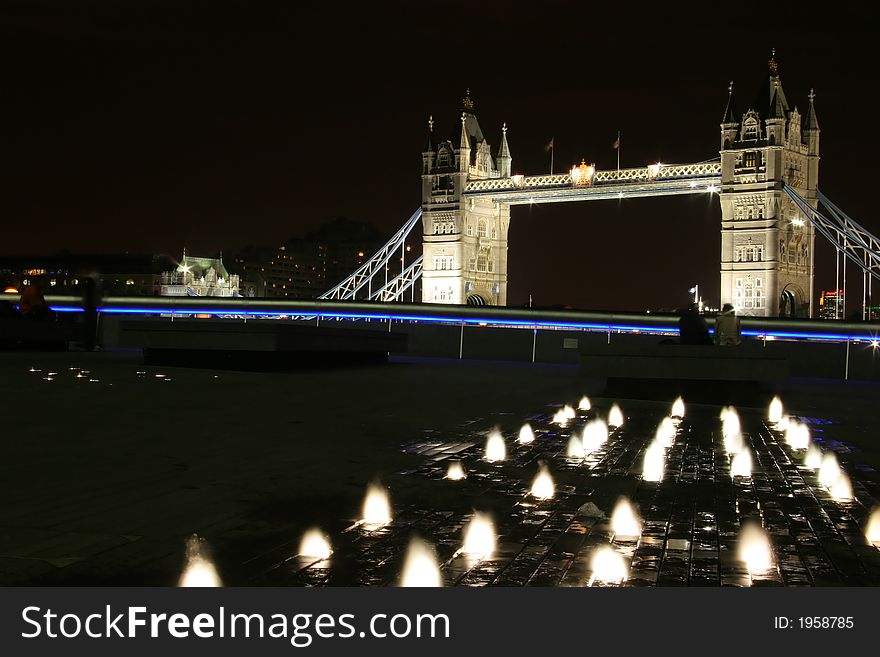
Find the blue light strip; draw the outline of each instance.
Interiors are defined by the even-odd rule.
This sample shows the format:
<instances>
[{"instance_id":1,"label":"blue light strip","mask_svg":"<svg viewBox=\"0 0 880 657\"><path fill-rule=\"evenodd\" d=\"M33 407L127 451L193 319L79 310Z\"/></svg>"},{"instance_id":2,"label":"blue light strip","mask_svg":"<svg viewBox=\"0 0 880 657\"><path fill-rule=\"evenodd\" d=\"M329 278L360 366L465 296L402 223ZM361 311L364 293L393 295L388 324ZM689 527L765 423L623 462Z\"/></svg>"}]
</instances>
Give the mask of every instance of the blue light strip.
<instances>
[{"instance_id":1,"label":"blue light strip","mask_svg":"<svg viewBox=\"0 0 880 657\"><path fill-rule=\"evenodd\" d=\"M412 315L393 313L345 312L311 312L300 309L291 312L202 308L147 308L127 307L115 308L109 307L100 309L100 313L131 315L229 315L270 318L314 316L324 319L369 320L438 323L465 325L539 329L563 329L588 331L663 334L678 334L678 326L670 325L643 326L636 324L611 324L553 321L532 321L517 319L457 317L453 316ZM745 330L742 335L756 338L813 340L818 341L874 341L879 338L874 334L813 333L790 331L767 331ZM65 313L83 312L83 308L72 306L52 306L53 311Z\"/></svg>"}]
</instances>

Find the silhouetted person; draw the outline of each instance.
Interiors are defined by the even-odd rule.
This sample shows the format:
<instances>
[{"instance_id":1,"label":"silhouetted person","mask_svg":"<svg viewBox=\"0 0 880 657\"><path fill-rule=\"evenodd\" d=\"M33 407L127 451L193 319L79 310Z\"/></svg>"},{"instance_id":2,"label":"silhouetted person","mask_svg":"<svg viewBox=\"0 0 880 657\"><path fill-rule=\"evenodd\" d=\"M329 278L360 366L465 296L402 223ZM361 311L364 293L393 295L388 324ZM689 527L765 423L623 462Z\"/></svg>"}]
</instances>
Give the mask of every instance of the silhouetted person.
<instances>
[{"instance_id":1,"label":"silhouetted person","mask_svg":"<svg viewBox=\"0 0 880 657\"><path fill-rule=\"evenodd\" d=\"M731 304L727 303L723 306L722 311L717 317L715 323L715 339L717 344L721 346L738 346L742 343L741 324L741 320L736 316L734 308Z\"/></svg>"},{"instance_id":2,"label":"silhouetted person","mask_svg":"<svg viewBox=\"0 0 880 657\"><path fill-rule=\"evenodd\" d=\"M83 280L83 304L84 316L83 314L84 325L83 329L84 333L83 338L84 348L88 351L93 351L97 343L98 317L97 309L101 300L100 280L97 274L89 274Z\"/></svg>"},{"instance_id":3,"label":"silhouetted person","mask_svg":"<svg viewBox=\"0 0 880 657\"><path fill-rule=\"evenodd\" d=\"M684 345L712 345L712 341L709 334L708 326L703 317L699 314L697 304L691 304L688 308L680 313L679 324L680 343Z\"/></svg>"},{"instance_id":4,"label":"silhouetted person","mask_svg":"<svg viewBox=\"0 0 880 657\"><path fill-rule=\"evenodd\" d=\"M23 318L42 320L51 318L52 312L37 284L33 284L26 287L22 293L19 302L19 310Z\"/></svg>"}]
</instances>

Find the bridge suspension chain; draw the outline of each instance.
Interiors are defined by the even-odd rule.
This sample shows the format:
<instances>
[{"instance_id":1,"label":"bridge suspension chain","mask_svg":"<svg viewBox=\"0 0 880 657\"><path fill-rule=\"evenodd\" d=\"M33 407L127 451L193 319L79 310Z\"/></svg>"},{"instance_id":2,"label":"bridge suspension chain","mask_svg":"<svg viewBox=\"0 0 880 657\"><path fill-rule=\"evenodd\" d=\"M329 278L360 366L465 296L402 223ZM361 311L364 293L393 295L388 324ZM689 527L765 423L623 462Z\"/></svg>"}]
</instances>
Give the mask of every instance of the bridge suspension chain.
<instances>
[{"instance_id":1,"label":"bridge suspension chain","mask_svg":"<svg viewBox=\"0 0 880 657\"><path fill-rule=\"evenodd\" d=\"M336 286L320 295L318 299L354 300L359 291L367 287L367 298L374 299L374 278L380 274L385 277L386 268L393 254L399 250L404 253L406 239L422 218L422 209L417 209L398 231L394 234L384 246L354 272ZM396 281L386 282L376 292L387 288ZM415 279L411 279L408 285L412 285ZM397 292L399 297L404 290ZM421 266L417 275L421 275Z\"/></svg>"}]
</instances>

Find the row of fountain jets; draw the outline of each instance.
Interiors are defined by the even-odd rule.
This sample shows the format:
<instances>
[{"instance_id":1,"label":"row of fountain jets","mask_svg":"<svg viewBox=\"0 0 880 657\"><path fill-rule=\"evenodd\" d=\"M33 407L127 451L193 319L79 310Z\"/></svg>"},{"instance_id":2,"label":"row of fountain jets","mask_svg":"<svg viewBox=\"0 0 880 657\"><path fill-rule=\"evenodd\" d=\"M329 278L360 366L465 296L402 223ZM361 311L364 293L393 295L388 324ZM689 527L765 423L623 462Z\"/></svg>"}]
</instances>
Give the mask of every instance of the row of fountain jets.
<instances>
[{"instance_id":1,"label":"row of fountain jets","mask_svg":"<svg viewBox=\"0 0 880 657\"><path fill-rule=\"evenodd\" d=\"M803 460L803 466L818 472L819 481L836 501L850 501L853 496L851 483L832 452L824 452L813 443L807 426L784 414L782 402L776 396L768 408L768 423ZM673 404L669 416L662 419L643 457L642 476L644 481L659 482L663 479L667 452L673 445L685 412L684 401L679 397ZM414 537L408 547L400 584L406 587L442 587L441 571L433 548L423 540ZM583 461L609 441L609 426L613 431L623 425L624 417L619 405L613 404L605 421L598 417L588 422L579 435L572 432L566 450L567 459ZM730 473L732 478L751 478L753 460L742 434L739 416L734 407L724 407L720 417L724 449L730 459ZM451 558L462 556L472 565L491 557L496 548L496 530L489 514L475 512L466 527L462 546ZM773 568L773 550L767 534L757 523L745 523L739 537L739 556L753 576ZM195 536L188 541L186 565L179 586L222 586L214 564L205 555L202 540ZM369 532L378 530L393 522L387 489L372 483L367 490L358 526ZM623 583L628 577L625 559L608 544L596 549L591 560L592 577L588 583ZM643 521L629 500L621 496L611 515L612 542L638 541ZM302 538L297 556L315 563L329 559L332 551L328 537L318 528L307 530ZM552 499L555 494L555 484L547 467L542 463L530 487L530 495L539 500ZM507 457L507 447L501 431L494 429L488 435L483 455L489 463L503 462ZM865 531L867 540L880 548L880 507L872 512ZM566 405L553 415L552 422L563 427L579 416L572 406ZM461 480L467 477L462 461L452 461L445 477L450 480ZM534 429L526 422L520 429L516 442L524 445L535 441ZM590 400L583 396L577 408L584 414L591 410Z\"/></svg>"}]
</instances>

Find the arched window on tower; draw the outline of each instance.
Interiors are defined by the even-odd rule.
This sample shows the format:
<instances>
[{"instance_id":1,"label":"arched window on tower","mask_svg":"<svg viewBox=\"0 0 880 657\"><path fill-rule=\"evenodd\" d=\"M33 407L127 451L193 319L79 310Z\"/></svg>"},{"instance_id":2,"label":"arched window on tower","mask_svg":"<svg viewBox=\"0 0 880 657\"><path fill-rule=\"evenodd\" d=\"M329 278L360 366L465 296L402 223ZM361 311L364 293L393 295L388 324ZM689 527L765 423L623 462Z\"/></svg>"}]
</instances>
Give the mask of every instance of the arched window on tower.
<instances>
[{"instance_id":1,"label":"arched window on tower","mask_svg":"<svg viewBox=\"0 0 880 657\"><path fill-rule=\"evenodd\" d=\"M483 237L484 239L487 235L487 225L485 220L481 219L478 223L478 237Z\"/></svg>"},{"instance_id":2,"label":"arched window on tower","mask_svg":"<svg viewBox=\"0 0 880 657\"><path fill-rule=\"evenodd\" d=\"M754 118L750 118L745 121L743 125L743 141L753 140L753 141L758 139L758 126L757 122Z\"/></svg>"}]
</instances>

